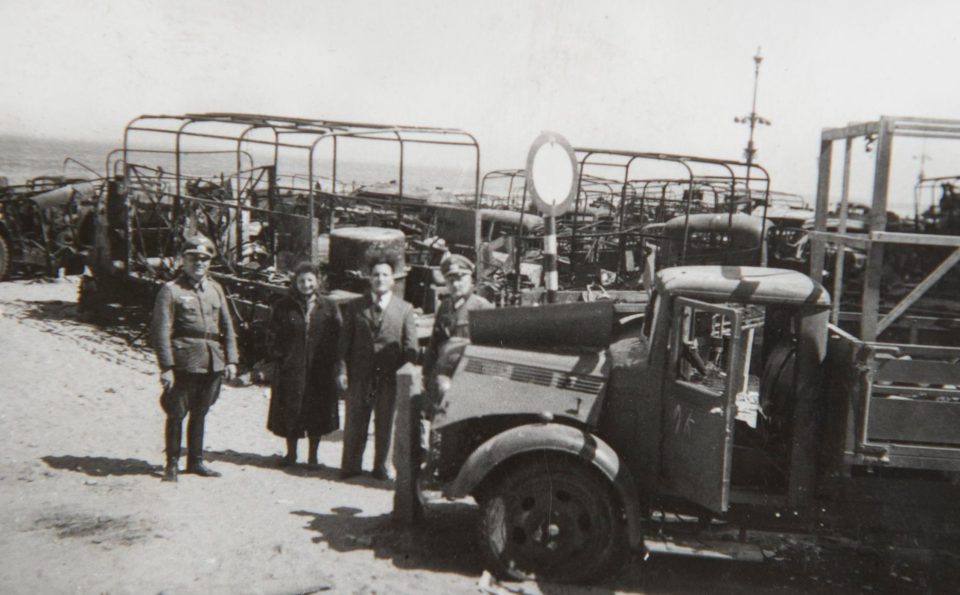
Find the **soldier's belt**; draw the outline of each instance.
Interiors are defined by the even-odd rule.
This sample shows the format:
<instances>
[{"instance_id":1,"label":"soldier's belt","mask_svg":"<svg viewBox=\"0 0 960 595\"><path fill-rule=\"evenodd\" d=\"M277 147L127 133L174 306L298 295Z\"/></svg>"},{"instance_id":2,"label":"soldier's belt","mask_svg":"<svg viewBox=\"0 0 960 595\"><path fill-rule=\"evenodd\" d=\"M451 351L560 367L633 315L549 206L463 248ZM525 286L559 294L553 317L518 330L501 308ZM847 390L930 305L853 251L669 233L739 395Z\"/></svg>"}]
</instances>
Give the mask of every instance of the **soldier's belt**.
<instances>
[{"instance_id":1,"label":"soldier's belt","mask_svg":"<svg viewBox=\"0 0 960 595\"><path fill-rule=\"evenodd\" d=\"M186 338L201 339L215 341L220 341L220 333L212 333L197 331L180 331L173 338Z\"/></svg>"}]
</instances>

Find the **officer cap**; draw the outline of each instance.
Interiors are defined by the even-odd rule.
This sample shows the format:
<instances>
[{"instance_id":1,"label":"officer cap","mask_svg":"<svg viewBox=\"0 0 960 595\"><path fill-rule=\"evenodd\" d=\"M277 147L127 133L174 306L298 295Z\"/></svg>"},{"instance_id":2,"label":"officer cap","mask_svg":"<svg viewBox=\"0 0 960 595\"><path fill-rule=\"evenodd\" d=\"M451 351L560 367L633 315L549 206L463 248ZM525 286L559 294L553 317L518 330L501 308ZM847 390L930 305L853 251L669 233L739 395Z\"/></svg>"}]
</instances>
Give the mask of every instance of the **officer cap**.
<instances>
[{"instance_id":1,"label":"officer cap","mask_svg":"<svg viewBox=\"0 0 960 595\"><path fill-rule=\"evenodd\" d=\"M187 239L184 245L183 254L195 254L199 256L205 256L212 259L216 254L216 250L211 240L202 236L197 236Z\"/></svg>"},{"instance_id":2,"label":"officer cap","mask_svg":"<svg viewBox=\"0 0 960 595\"><path fill-rule=\"evenodd\" d=\"M457 276L472 275L474 271L474 265L467 257L457 254L451 254L441 262L441 271L444 277Z\"/></svg>"}]
</instances>

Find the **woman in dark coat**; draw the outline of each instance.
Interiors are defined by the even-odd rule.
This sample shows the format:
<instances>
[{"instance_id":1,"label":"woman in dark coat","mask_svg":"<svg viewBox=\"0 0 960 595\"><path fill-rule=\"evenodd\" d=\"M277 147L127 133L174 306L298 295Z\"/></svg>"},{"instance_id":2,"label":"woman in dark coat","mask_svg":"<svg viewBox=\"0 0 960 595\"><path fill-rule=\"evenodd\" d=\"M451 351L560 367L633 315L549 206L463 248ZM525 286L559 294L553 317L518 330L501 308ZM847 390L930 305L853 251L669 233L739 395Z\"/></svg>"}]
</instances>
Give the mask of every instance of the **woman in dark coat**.
<instances>
[{"instance_id":1,"label":"woman in dark coat","mask_svg":"<svg viewBox=\"0 0 960 595\"><path fill-rule=\"evenodd\" d=\"M333 301L319 294L319 271L311 263L302 263L295 270L289 294L279 299L273 306L268 337L268 350L275 364L267 426L269 431L286 439L287 453L281 464L285 466L297 463L297 441L305 435L309 440L309 465L318 465L317 453L321 436L339 428L338 400L336 379L342 365L338 360L337 345L342 322L338 307Z\"/></svg>"}]
</instances>

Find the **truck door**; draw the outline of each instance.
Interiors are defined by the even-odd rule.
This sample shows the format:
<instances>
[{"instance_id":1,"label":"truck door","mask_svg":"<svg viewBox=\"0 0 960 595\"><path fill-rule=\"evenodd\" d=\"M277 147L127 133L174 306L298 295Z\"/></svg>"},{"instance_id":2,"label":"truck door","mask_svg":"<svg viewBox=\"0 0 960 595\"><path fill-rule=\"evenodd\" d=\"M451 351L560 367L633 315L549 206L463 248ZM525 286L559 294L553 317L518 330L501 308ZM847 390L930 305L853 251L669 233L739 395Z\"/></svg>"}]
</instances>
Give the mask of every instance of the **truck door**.
<instances>
[{"instance_id":1,"label":"truck door","mask_svg":"<svg viewBox=\"0 0 960 595\"><path fill-rule=\"evenodd\" d=\"M663 395L662 478L668 491L718 513L727 511L729 496L735 398L741 384L749 334L742 330L744 316L740 310L684 298L675 299Z\"/></svg>"}]
</instances>

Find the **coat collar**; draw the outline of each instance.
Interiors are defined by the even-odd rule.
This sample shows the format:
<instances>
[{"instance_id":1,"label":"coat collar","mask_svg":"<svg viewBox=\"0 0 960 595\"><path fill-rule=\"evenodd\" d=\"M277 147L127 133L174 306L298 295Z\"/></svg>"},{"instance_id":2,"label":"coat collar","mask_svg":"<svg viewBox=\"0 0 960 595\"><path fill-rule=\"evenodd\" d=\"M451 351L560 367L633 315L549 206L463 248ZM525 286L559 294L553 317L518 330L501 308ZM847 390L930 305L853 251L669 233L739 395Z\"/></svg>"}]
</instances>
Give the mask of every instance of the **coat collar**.
<instances>
[{"instance_id":1,"label":"coat collar","mask_svg":"<svg viewBox=\"0 0 960 595\"><path fill-rule=\"evenodd\" d=\"M209 281L209 277L207 274L199 280L195 282L188 274L181 272L180 279L183 286L190 289L204 291Z\"/></svg>"}]
</instances>

